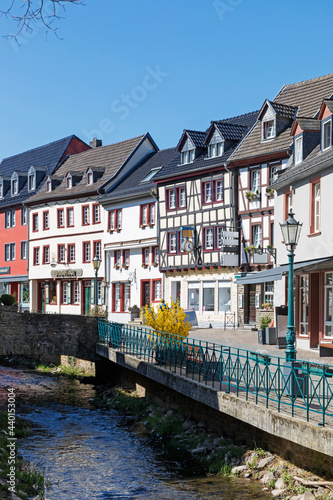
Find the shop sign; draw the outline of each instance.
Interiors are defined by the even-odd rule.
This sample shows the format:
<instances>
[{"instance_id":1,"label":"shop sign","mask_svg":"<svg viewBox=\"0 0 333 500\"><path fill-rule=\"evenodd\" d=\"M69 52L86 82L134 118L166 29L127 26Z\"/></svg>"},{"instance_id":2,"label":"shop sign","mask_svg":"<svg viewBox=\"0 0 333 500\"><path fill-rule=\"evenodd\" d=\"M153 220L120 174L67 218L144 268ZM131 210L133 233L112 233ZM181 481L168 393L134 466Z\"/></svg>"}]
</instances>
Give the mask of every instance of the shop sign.
<instances>
[{"instance_id":1,"label":"shop sign","mask_svg":"<svg viewBox=\"0 0 333 500\"><path fill-rule=\"evenodd\" d=\"M10 274L10 267L0 267L0 274Z\"/></svg>"},{"instance_id":2,"label":"shop sign","mask_svg":"<svg viewBox=\"0 0 333 500\"><path fill-rule=\"evenodd\" d=\"M81 269L66 269L64 270L51 270L51 277L54 278L74 278L79 277L83 275L83 270Z\"/></svg>"}]
</instances>

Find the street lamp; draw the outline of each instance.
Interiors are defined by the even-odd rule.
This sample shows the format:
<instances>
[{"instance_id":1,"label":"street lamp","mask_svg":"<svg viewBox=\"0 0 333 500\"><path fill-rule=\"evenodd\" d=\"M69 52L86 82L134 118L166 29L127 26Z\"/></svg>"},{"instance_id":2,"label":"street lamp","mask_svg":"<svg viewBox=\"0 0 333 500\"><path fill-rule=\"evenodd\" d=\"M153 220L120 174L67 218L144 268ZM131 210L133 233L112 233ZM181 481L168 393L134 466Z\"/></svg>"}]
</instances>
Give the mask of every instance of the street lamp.
<instances>
[{"instance_id":1,"label":"street lamp","mask_svg":"<svg viewBox=\"0 0 333 500\"><path fill-rule=\"evenodd\" d=\"M288 253L289 266L288 287L288 322L286 338L287 343L286 354L286 361L290 362L296 359L295 338L294 309L294 251L298 243L300 235L302 224L294 219L294 214L291 208L288 214L288 218L284 223L280 225L283 237Z\"/></svg>"},{"instance_id":2,"label":"street lamp","mask_svg":"<svg viewBox=\"0 0 333 500\"><path fill-rule=\"evenodd\" d=\"M95 308L98 304L98 295L97 284L98 286L97 280L97 276L101 263L101 261L97 255L95 255L95 256L92 260L93 267L95 274L95 279L94 296L94 300Z\"/></svg>"}]
</instances>

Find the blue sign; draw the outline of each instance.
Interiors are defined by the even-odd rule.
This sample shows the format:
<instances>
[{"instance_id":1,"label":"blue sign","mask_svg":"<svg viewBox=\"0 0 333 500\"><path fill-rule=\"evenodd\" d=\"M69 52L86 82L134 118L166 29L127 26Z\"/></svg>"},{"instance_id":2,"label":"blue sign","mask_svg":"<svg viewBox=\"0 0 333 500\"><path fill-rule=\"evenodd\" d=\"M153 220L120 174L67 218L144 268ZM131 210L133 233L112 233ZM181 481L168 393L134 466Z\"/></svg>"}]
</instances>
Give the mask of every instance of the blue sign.
<instances>
[{"instance_id":1,"label":"blue sign","mask_svg":"<svg viewBox=\"0 0 333 500\"><path fill-rule=\"evenodd\" d=\"M0 274L10 274L10 267L0 267Z\"/></svg>"}]
</instances>

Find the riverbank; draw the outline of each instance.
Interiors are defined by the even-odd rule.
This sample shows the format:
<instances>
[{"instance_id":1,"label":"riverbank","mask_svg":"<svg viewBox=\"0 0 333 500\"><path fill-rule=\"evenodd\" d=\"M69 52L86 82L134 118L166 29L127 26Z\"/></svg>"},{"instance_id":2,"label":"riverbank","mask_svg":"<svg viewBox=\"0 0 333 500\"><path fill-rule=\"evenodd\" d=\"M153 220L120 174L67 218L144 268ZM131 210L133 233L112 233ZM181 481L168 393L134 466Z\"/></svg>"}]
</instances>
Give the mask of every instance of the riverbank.
<instances>
[{"instance_id":1,"label":"riverbank","mask_svg":"<svg viewBox=\"0 0 333 500\"><path fill-rule=\"evenodd\" d=\"M121 387L99 386L97 390L96 404L107 409L116 409L136 419L138 423L151 438L152 444L167 449L185 452L193 459L203 464L207 474L217 474L235 478L240 477L249 481L259 481L262 485L262 489L276 498L282 498L288 500L311 500L316 498L324 500L333 499L333 483L295 466L289 462L260 448L250 450L223 436L211 433L206 427L205 423L187 419L178 412L177 408L167 408L156 402L147 400L128 388Z\"/></svg>"},{"instance_id":2,"label":"riverbank","mask_svg":"<svg viewBox=\"0 0 333 500\"><path fill-rule=\"evenodd\" d=\"M40 499L44 499L45 483L43 474L42 474L28 463L23 460L19 453L19 443L21 438L27 437L30 433L30 426L22 419L15 417L14 423L10 420L7 412L3 411L0 415L0 498L9 498L13 500L25 500L29 498ZM15 439L11 438L14 434Z\"/></svg>"}]
</instances>

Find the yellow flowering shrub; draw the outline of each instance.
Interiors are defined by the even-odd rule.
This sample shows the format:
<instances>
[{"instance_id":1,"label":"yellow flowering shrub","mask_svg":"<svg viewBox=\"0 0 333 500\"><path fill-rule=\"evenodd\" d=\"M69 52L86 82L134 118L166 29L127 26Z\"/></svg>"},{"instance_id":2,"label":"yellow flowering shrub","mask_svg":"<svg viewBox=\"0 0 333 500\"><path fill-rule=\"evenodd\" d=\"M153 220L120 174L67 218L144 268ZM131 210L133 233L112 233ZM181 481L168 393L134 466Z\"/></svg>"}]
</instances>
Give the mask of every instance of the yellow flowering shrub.
<instances>
[{"instance_id":1,"label":"yellow flowering shrub","mask_svg":"<svg viewBox=\"0 0 333 500\"><path fill-rule=\"evenodd\" d=\"M190 322L186 320L186 314L183 308L181 308L178 301L176 303L172 301L170 306L168 306L162 301L156 312L151 305L150 308L147 304L141 311L141 318L144 324L153 328L157 335L171 338L168 334L185 338L187 337L192 326Z\"/></svg>"}]
</instances>

